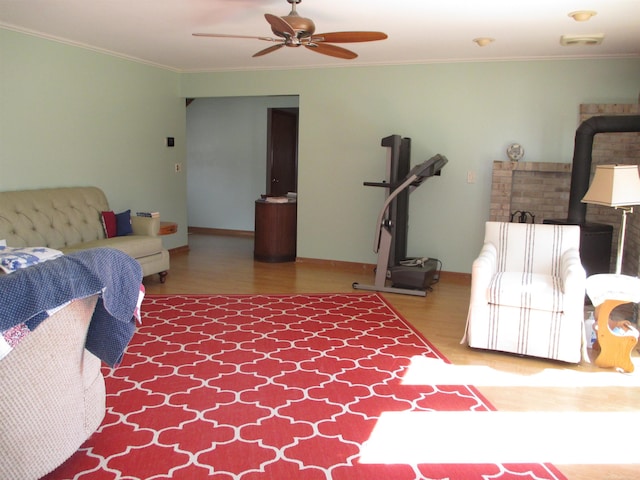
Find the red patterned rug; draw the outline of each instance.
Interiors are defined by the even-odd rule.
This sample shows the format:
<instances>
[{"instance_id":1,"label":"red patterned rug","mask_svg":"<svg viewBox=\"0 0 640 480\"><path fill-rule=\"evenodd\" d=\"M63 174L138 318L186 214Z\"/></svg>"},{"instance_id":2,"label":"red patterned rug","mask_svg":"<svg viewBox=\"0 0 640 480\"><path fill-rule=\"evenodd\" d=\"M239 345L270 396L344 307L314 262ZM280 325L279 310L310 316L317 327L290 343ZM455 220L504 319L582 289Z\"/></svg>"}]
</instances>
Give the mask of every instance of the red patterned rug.
<instances>
[{"instance_id":1,"label":"red patterned rug","mask_svg":"<svg viewBox=\"0 0 640 480\"><path fill-rule=\"evenodd\" d=\"M434 463L427 461L390 464L362 459L371 435L382 414L405 412L485 412L495 410L474 387L458 385L406 385L401 382L414 357L447 360L416 331L378 293L308 295L147 295L143 305L143 324L136 333L119 369L104 369L107 391L107 412L101 427L74 455L46 479L255 479L337 480L408 479L562 479L566 478L550 464ZM452 420L451 429L465 435L465 425ZM390 447L399 439L387 438Z\"/></svg>"}]
</instances>

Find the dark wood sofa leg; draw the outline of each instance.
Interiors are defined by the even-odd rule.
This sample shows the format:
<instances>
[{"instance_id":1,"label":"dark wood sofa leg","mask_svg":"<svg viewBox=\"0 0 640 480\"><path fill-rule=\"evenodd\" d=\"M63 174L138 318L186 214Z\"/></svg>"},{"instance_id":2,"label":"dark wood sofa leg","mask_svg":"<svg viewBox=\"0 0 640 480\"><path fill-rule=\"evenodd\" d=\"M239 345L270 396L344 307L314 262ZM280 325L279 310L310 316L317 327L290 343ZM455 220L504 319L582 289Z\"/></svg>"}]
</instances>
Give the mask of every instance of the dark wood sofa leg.
<instances>
[{"instance_id":1,"label":"dark wood sofa leg","mask_svg":"<svg viewBox=\"0 0 640 480\"><path fill-rule=\"evenodd\" d=\"M168 272L166 271L161 271L163 272L159 272L160 282L160 283L164 284L165 283Z\"/></svg>"}]
</instances>

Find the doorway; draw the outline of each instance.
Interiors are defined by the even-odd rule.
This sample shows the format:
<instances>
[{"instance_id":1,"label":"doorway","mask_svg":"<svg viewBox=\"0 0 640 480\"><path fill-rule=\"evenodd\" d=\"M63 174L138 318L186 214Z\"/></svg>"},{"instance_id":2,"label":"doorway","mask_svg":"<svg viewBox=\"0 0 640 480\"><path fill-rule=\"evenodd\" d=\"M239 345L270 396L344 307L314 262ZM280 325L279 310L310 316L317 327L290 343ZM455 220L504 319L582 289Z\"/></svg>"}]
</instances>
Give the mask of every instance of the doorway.
<instances>
[{"instance_id":1,"label":"doorway","mask_svg":"<svg viewBox=\"0 0 640 480\"><path fill-rule=\"evenodd\" d=\"M298 108L268 108L267 135L267 158L266 181L266 195L271 196L284 196L291 192L297 192L297 167L298 135Z\"/></svg>"},{"instance_id":2,"label":"doorway","mask_svg":"<svg viewBox=\"0 0 640 480\"><path fill-rule=\"evenodd\" d=\"M284 111L299 110L299 97L291 96L198 98L187 107L187 167L184 171L187 177L188 221L190 226L196 227L243 232L254 232L254 201L267 193L266 184L272 173L267 173L268 132L269 108ZM295 170L293 185L297 185L297 167ZM296 147L293 166L297 166L297 151Z\"/></svg>"}]
</instances>

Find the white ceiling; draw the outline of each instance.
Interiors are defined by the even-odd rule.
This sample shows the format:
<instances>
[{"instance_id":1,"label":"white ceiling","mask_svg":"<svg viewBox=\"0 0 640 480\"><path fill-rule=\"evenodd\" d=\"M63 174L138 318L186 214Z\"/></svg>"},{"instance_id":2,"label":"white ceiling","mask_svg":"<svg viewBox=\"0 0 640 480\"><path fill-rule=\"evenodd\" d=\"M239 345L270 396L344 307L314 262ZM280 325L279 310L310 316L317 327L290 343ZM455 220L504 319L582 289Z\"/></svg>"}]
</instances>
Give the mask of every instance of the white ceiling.
<instances>
[{"instance_id":1,"label":"white ceiling","mask_svg":"<svg viewBox=\"0 0 640 480\"><path fill-rule=\"evenodd\" d=\"M337 66L346 65L379 65L442 62L565 58L640 57L640 0L303 0L297 7L298 13L313 20L316 26L316 33L359 30L383 31L390 37L386 40L366 43L339 44L360 54L355 60L344 60L318 54L305 48L284 48L263 57L251 58L254 53L273 44L256 39L231 39L192 37L193 32L208 32L241 35L273 36L264 14L287 15L292 8L286 0L0 0L0 27L50 38L183 72ZM604 42L596 46L560 46L560 36L605 34ZM589 22L575 22L567 13L577 10L593 10L598 13ZM493 37L496 41L485 47L478 47L472 40L478 37Z\"/></svg>"}]
</instances>

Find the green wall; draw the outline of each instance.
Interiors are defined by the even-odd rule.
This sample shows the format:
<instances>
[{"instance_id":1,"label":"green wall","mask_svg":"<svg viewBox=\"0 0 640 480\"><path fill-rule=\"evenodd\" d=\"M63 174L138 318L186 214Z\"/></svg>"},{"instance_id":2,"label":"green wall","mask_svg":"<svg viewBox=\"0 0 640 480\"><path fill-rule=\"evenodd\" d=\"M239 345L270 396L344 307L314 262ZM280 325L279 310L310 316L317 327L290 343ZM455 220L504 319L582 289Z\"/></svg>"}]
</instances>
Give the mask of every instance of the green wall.
<instances>
[{"instance_id":1,"label":"green wall","mask_svg":"<svg viewBox=\"0 0 640 480\"><path fill-rule=\"evenodd\" d=\"M163 239L169 248L187 244L187 175L174 173L174 163L186 162L184 97L219 97L281 95L299 95L300 116L298 253L300 257L374 263L373 242L376 219L385 194L379 189L362 186L363 181L380 181L384 176L387 150L380 146L380 139L393 133L412 138L412 165L440 152L450 159L441 177L431 178L410 196L409 255L438 257L447 271L468 272L482 242L484 220L488 220L492 160L504 160L506 145L517 141L525 147L527 161L571 162L580 103L636 103L640 92L640 59L627 59L438 64L273 71L198 73L177 73L88 50L0 29L0 190L90 184L102 186L115 209L158 209L164 218L179 221L180 233ZM175 136L176 148L163 146L165 136ZM467 171L476 172L476 184L467 184Z\"/></svg>"},{"instance_id":2,"label":"green wall","mask_svg":"<svg viewBox=\"0 0 640 480\"><path fill-rule=\"evenodd\" d=\"M186 175L174 173L174 165L185 160L185 102L179 95L180 76L175 73L107 55L6 30L0 29L0 191L48 187L94 185L104 190L112 208L117 211L129 209L159 211L163 219L178 221L180 233L162 238L166 247L171 248L187 244ZM176 148L166 148L164 139L170 135L176 138Z\"/></svg>"},{"instance_id":3,"label":"green wall","mask_svg":"<svg viewBox=\"0 0 640 480\"><path fill-rule=\"evenodd\" d=\"M524 145L527 161L572 162L574 132L579 124L579 104L584 103L635 103L640 91L640 59L613 59L411 65L401 66L183 74L182 96L299 95L300 117L298 212L298 257L375 263L373 248L376 218L385 196L379 189L363 186L362 181L381 181L384 177L387 151L380 144L380 139L393 133L412 138L412 164L418 163L437 153L447 156L449 161L441 176L430 179L410 195L408 255L440 258L446 271L468 272L482 242L484 223L489 218L492 160L506 160L505 148L514 141ZM476 184L467 184L467 171L476 172Z\"/></svg>"}]
</instances>

